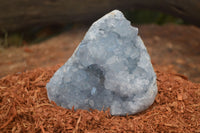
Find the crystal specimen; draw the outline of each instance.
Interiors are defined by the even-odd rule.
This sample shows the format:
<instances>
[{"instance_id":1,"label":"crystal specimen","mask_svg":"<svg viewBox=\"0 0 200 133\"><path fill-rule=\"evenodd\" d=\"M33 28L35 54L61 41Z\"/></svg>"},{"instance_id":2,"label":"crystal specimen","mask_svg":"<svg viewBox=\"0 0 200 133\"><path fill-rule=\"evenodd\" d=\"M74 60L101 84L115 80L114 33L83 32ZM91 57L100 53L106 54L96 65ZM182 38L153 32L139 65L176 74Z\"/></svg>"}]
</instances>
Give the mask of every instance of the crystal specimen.
<instances>
[{"instance_id":1,"label":"crystal specimen","mask_svg":"<svg viewBox=\"0 0 200 133\"><path fill-rule=\"evenodd\" d=\"M151 63L149 55L141 39L138 35L138 28L132 27L130 23L119 10L114 10L101 18L92 24L81 43L79 45L69 60L59 69L57 71L46 86L49 100L54 101L60 106L71 109L74 105L74 109L97 109L99 110L109 108L112 115L119 115L134 114L148 108L154 101L157 91L156 76Z\"/></svg>"}]
</instances>

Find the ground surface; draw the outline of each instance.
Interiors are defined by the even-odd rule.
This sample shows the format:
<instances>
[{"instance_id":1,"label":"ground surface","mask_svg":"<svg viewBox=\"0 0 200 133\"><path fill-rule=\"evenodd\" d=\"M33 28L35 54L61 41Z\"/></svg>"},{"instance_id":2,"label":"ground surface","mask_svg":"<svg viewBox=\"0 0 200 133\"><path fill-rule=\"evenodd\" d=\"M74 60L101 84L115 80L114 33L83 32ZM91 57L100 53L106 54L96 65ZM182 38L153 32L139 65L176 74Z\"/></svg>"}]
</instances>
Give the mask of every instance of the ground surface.
<instances>
[{"instance_id":1,"label":"ground surface","mask_svg":"<svg viewBox=\"0 0 200 133\"><path fill-rule=\"evenodd\" d=\"M139 132L151 133L156 132L176 132L199 133L200 131L200 88L200 84L195 84L189 81L183 75L164 73L158 69L156 69L157 77L158 92L154 104L146 110L136 115L122 116L111 116L108 109L106 112L94 110L90 112L83 110L74 111L73 109L65 109L49 102L45 86L46 84L54 73L60 66L55 67L42 69L38 69L28 72L5 77L0 80L0 132L43 132L41 133L50 132L71 132L102 133L106 132L109 133L122 132L126 133Z\"/></svg>"},{"instance_id":2,"label":"ground surface","mask_svg":"<svg viewBox=\"0 0 200 133\"><path fill-rule=\"evenodd\" d=\"M193 82L200 82L200 28L193 26L185 26L168 24L163 26L153 25L143 25L139 27L140 34L144 42L147 47L151 57L154 66L159 65L163 71L173 72L177 72L186 76ZM49 66L53 66L57 64L66 62L82 39L87 29L78 27L54 37L48 40L35 45L21 47L19 48L14 48L2 49L0 52L0 77L6 76L6 75L19 72L23 72L35 68Z\"/></svg>"}]
</instances>

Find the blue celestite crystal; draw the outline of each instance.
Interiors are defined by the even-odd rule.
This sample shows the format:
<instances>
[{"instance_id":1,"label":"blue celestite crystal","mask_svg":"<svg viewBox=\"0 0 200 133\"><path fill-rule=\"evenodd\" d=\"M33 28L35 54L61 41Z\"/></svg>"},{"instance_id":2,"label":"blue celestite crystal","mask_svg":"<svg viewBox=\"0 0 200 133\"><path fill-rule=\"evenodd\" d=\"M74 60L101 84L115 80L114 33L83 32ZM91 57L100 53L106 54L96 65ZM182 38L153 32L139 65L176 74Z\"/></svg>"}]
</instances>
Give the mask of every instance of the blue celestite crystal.
<instances>
[{"instance_id":1,"label":"blue celestite crystal","mask_svg":"<svg viewBox=\"0 0 200 133\"><path fill-rule=\"evenodd\" d=\"M46 86L49 100L54 101L60 106L71 109L73 105L75 109L96 109L100 110L103 108L105 109L109 107L112 115L119 115L134 114L148 108L153 103L157 93L156 76L151 63L149 55L141 39L138 35L138 29L131 26L130 23L119 10L114 10L101 18L92 24L81 43L79 45L69 60L59 69L57 71Z\"/></svg>"}]
</instances>

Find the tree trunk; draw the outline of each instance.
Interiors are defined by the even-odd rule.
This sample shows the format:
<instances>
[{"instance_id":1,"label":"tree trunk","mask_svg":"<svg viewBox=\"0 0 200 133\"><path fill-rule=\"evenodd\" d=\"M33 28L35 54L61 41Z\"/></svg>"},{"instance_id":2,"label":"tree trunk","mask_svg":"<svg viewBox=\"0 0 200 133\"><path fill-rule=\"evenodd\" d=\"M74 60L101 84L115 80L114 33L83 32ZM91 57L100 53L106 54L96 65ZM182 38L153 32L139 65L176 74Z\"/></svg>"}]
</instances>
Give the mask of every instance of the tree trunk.
<instances>
[{"instance_id":1,"label":"tree trunk","mask_svg":"<svg viewBox=\"0 0 200 133\"><path fill-rule=\"evenodd\" d=\"M134 8L140 9L141 8L158 10L163 11L172 15L180 17L192 24L200 26L200 0L40 0L42 1L35 0L29 1L31 0L0 0L0 30L14 30L32 26L35 25L63 24L68 23L80 21L81 22L89 20L92 21L100 17L104 14L114 9L118 9L123 10L127 9Z\"/></svg>"}]
</instances>

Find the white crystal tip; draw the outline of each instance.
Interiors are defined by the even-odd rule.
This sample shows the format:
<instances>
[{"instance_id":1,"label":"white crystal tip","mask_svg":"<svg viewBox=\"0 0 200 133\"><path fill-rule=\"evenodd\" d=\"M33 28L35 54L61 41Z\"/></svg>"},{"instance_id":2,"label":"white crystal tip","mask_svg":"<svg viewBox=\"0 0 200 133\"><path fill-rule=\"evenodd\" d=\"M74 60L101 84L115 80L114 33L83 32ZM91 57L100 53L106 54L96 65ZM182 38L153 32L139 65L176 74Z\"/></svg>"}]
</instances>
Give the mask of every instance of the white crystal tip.
<instances>
[{"instance_id":1,"label":"white crystal tip","mask_svg":"<svg viewBox=\"0 0 200 133\"><path fill-rule=\"evenodd\" d=\"M112 15L117 17L118 16L123 16L123 13L120 11L116 9L114 10L109 13L108 14L108 15Z\"/></svg>"}]
</instances>

